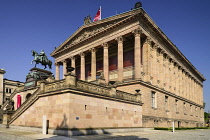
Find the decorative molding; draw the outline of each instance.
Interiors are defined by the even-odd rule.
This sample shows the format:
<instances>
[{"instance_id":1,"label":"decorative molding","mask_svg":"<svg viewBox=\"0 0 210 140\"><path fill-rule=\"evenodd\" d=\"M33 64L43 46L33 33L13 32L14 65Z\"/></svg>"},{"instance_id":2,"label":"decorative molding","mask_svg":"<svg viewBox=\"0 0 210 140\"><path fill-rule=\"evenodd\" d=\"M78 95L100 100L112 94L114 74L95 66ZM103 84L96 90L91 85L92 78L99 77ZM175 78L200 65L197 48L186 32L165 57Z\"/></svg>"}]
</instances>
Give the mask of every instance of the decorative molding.
<instances>
[{"instance_id":1,"label":"decorative molding","mask_svg":"<svg viewBox=\"0 0 210 140\"><path fill-rule=\"evenodd\" d=\"M80 55L81 57L85 57L85 53L83 52L81 52Z\"/></svg>"},{"instance_id":2,"label":"decorative molding","mask_svg":"<svg viewBox=\"0 0 210 140\"><path fill-rule=\"evenodd\" d=\"M108 49L109 45L108 43L104 43L100 45L104 47L104 49Z\"/></svg>"},{"instance_id":3,"label":"decorative molding","mask_svg":"<svg viewBox=\"0 0 210 140\"><path fill-rule=\"evenodd\" d=\"M140 37L141 33L142 35L142 31L139 27L138 29L136 29L133 31L132 32L136 38L136 36L139 37Z\"/></svg>"},{"instance_id":4,"label":"decorative molding","mask_svg":"<svg viewBox=\"0 0 210 140\"><path fill-rule=\"evenodd\" d=\"M115 39L119 44L121 41L121 44L124 40L125 39L121 36L120 36Z\"/></svg>"}]
</instances>

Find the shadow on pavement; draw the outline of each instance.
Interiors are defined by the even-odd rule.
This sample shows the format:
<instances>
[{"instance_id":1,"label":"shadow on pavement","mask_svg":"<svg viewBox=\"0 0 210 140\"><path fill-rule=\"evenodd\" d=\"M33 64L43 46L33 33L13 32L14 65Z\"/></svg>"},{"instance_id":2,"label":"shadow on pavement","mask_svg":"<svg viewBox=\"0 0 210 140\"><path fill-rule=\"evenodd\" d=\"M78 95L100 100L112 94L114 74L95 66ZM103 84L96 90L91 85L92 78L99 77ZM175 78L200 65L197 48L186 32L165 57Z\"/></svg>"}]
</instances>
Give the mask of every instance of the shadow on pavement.
<instances>
[{"instance_id":1,"label":"shadow on pavement","mask_svg":"<svg viewBox=\"0 0 210 140\"><path fill-rule=\"evenodd\" d=\"M94 135L90 136L78 136L71 138L72 137L67 137L55 136L50 138L38 139L39 140L59 140L57 139L61 140L59 139L66 140L150 140L147 138L140 138L136 136L117 136L101 135Z\"/></svg>"}]
</instances>

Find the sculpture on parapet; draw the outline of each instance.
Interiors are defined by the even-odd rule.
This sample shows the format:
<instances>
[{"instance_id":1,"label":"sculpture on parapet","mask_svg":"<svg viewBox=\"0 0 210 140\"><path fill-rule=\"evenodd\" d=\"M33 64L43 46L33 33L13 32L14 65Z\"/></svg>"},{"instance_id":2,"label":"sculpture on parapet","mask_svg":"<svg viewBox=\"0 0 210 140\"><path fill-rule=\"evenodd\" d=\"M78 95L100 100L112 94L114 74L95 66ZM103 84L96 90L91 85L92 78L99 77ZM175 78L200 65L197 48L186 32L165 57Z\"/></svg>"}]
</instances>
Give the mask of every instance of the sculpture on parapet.
<instances>
[{"instance_id":1,"label":"sculpture on parapet","mask_svg":"<svg viewBox=\"0 0 210 140\"><path fill-rule=\"evenodd\" d=\"M32 50L32 56L34 56L34 61L33 59L31 63L35 62L35 68L36 66L36 65L40 63L44 66L46 67L44 69L48 68L45 66L48 66L50 70L52 67L52 61L49 60L46 55L44 51L42 50L39 55L36 51Z\"/></svg>"},{"instance_id":2,"label":"sculpture on parapet","mask_svg":"<svg viewBox=\"0 0 210 140\"><path fill-rule=\"evenodd\" d=\"M84 25L91 23L91 18L89 14L88 16L84 18Z\"/></svg>"}]
</instances>

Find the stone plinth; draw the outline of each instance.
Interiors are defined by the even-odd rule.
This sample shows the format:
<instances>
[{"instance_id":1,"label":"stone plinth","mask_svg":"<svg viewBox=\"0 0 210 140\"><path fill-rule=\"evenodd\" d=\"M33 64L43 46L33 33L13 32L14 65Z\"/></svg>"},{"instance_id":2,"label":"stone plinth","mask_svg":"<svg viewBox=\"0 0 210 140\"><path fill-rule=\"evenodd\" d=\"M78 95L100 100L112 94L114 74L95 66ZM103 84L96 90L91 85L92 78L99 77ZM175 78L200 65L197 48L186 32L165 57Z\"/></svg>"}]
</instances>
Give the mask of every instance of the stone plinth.
<instances>
[{"instance_id":1,"label":"stone plinth","mask_svg":"<svg viewBox=\"0 0 210 140\"><path fill-rule=\"evenodd\" d=\"M7 125L8 125L9 120L10 122L11 117L14 112L15 111L9 111L5 110L3 113L3 120L2 124L7 126L8 127Z\"/></svg>"},{"instance_id":2,"label":"stone plinth","mask_svg":"<svg viewBox=\"0 0 210 140\"><path fill-rule=\"evenodd\" d=\"M32 68L29 73L28 73L26 77L26 81L24 86L26 87L24 88L35 87L37 85L37 81L44 80L45 80L50 76L52 76L52 72L42 69L36 68Z\"/></svg>"}]
</instances>

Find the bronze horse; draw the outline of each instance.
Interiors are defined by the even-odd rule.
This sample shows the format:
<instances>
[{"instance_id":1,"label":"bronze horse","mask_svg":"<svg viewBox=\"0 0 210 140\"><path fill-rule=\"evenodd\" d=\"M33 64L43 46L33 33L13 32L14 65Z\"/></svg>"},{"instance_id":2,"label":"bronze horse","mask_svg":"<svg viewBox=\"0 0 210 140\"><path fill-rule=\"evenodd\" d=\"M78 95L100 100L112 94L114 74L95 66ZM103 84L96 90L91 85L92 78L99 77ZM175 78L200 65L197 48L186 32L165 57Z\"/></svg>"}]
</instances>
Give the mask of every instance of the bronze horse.
<instances>
[{"instance_id":1,"label":"bronze horse","mask_svg":"<svg viewBox=\"0 0 210 140\"><path fill-rule=\"evenodd\" d=\"M44 56L39 55L36 51L32 50L32 56L34 56L34 60L33 59L31 63L32 65L34 61L35 62L35 68L36 66L36 65L40 63L44 66L46 67L44 69L48 68L45 66L48 66L50 70L51 68L52 70L52 61L48 60L46 55L44 53ZM44 57L44 59L42 58L40 57Z\"/></svg>"}]
</instances>

